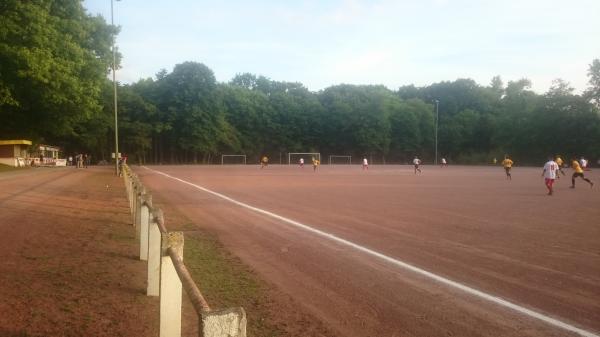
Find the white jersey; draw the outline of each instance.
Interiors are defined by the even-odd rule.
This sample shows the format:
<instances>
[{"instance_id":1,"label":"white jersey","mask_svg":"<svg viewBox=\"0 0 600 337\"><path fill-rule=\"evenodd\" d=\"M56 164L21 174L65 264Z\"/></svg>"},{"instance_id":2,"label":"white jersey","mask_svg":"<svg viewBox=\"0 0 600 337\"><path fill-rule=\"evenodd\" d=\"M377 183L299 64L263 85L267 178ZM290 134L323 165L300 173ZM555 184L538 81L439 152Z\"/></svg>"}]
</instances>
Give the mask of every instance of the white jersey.
<instances>
[{"instance_id":1,"label":"white jersey","mask_svg":"<svg viewBox=\"0 0 600 337\"><path fill-rule=\"evenodd\" d=\"M363 165L365 166L369 165L368 164L367 158L364 158L363 161Z\"/></svg>"},{"instance_id":2,"label":"white jersey","mask_svg":"<svg viewBox=\"0 0 600 337\"><path fill-rule=\"evenodd\" d=\"M415 165L419 165L421 161L419 160L421 159L416 158L413 160L413 164Z\"/></svg>"},{"instance_id":3,"label":"white jersey","mask_svg":"<svg viewBox=\"0 0 600 337\"><path fill-rule=\"evenodd\" d=\"M302 158L300 158L299 162L300 164L304 164L304 159Z\"/></svg>"},{"instance_id":4,"label":"white jersey","mask_svg":"<svg viewBox=\"0 0 600 337\"><path fill-rule=\"evenodd\" d=\"M446 159L444 158L442 158L441 161L442 164L446 164Z\"/></svg>"},{"instance_id":5,"label":"white jersey","mask_svg":"<svg viewBox=\"0 0 600 337\"><path fill-rule=\"evenodd\" d=\"M581 157L580 162L582 168L586 168L588 163L588 161L586 159L582 158Z\"/></svg>"},{"instance_id":6,"label":"white jersey","mask_svg":"<svg viewBox=\"0 0 600 337\"><path fill-rule=\"evenodd\" d=\"M555 161L551 160L544 165L544 178L549 179L556 179L556 172L559 168L558 169L558 165Z\"/></svg>"}]
</instances>

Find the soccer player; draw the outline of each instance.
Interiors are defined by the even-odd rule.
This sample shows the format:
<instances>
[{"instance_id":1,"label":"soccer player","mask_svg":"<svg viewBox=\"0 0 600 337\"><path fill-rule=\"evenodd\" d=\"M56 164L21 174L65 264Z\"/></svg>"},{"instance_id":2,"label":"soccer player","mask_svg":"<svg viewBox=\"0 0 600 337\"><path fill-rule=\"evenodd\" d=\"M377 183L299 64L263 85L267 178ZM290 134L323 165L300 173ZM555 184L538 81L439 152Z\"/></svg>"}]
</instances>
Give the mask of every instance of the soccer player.
<instances>
[{"instance_id":1,"label":"soccer player","mask_svg":"<svg viewBox=\"0 0 600 337\"><path fill-rule=\"evenodd\" d=\"M508 180L512 180L512 177L510 172L514 163L507 154L505 157L503 161L502 162L506 175L506 179Z\"/></svg>"},{"instance_id":2,"label":"soccer player","mask_svg":"<svg viewBox=\"0 0 600 337\"><path fill-rule=\"evenodd\" d=\"M441 158L441 165L442 169L443 167L447 167L447 162L445 158Z\"/></svg>"},{"instance_id":3,"label":"soccer player","mask_svg":"<svg viewBox=\"0 0 600 337\"><path fill-rule=\"evenodd\" d=\"M319 166L320 163L321 162L313 157L312 160L313 167L313 171L316 171L318 166Z\"/></svg>"},{"instance_id":4,"label":"soccer player","mask_svg":"<svg viewBox=\"0 0 600 337\"><path fill-rule=\"evenodd\" d=\"M594 183L590 180L584 177L584 172L578 161L574 158L572 158L572 167L575 171L572 176L572 184L571 188L575 188L575 178L580 177L584 180L589 183L591 188L593 187Z\"/></svg>"},{"instance_id":5,"label":"soccer player","mask_svg":"<svg viewBox=\"0 0 600 337\"><path fill-rule=\"evenodd\" d=\"M564 162L561 157L560 155L556 155L555 160L554 160L558 166L558 170L564 177L565 173L562 169ZM558 174L557 173L557 178L560 178Z\"/></svg>"},{"instance_id":6,"label":"soccer player","mask_svg":"<svg viewBox=\"0 0 600 337\"><path fill-rule=\"evenodd\" d=\"M364 157L363 160L362 169L364 170L368 170L368 161L366 157Z\"/></svg>"},{"instance_id":7,"label":"soccer player","mask_svg":"<svg viewBox=\"0 0 600 337\"><path fill-rule=\"evenodd\" d=\"M584 171L587 170L588 160L583 157L582 156L579 162L581 167Z\"/></svg>"},{"instance_id":8,"label":"soccer player","mask_svg":"<svg viewBox=\"0 0 600 337\"><path fill-rule=\"evenodd\" d=\"M420 163L421 165L421 161L416 155L414 159L413 158L414 170L414 174L418 173L417 172L421 173L421 169L419 167Z\"/></svg>"},{"instance_id":9,"label":"soccer player","mask_svg":"<svg viewBox=\"0 0 600 337\"><path fill-rule=\"evenodd\" d=\"M543 168L542 176L545 178L545 184L548 190L548 195L552 195L553 193L553 184L557 176L558 168L558 167L557 163L553 160L552 156L548 156L548 162L546 162Z\"/></svg>"},{"instance_id":10,"label":"soccer player","mask_svg":"<svg viewBox=\"0 0 600 337\"><path fill-rule=\"evenodd\" d=\"M267 156L263 156L261 159L261 169L262 169L267 166L268 166L268 158Z\"/></svg>"}]
</instances>

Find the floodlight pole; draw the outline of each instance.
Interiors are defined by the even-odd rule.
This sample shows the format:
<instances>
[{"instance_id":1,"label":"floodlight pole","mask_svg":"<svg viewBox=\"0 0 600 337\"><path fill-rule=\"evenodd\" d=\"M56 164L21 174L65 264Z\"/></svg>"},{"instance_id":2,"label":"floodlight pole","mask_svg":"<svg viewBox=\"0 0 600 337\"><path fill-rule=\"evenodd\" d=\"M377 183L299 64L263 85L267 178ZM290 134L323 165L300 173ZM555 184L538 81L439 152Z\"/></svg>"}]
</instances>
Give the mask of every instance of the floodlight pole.
<instances>
[{"instance_id":1,"label":"floodlight pole","mask_svg":"<svg viewBox=\"0 0 600 337\"><path fill-rule=\"evenodd\" d=\"M119 158L118 137L117 100L117 94L116 71L116 56L115 43L116 35L113 30L112 43L112 52L113 56L112 71L113 78L114 98L114 112L115 134L115 170L116 176L119 176ZM111 0L111 24L114 30L114 19L113 0Z\"/></svg>"},{"instance_id":2,"label":"floodlight pole","mask_svg":"<svg viewBox=\"0 0 600 337\"><path fill-rule=\"evenodd\" d=\"M439 100L437 99L435 100L436 106L436 111L435 130L435 155L434 164L437 165L438 163L438 131L439 111Z\"/></svg>"}]
</instances>

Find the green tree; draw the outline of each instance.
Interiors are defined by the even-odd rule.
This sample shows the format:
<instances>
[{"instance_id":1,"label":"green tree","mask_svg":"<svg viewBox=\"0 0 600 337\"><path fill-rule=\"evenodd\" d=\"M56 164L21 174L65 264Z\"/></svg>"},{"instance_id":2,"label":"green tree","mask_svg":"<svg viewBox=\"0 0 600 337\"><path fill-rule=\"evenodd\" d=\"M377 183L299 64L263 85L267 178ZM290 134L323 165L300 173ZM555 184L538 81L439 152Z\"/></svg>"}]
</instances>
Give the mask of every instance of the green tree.
<instances>
[{"instance_id":1,"label":"green tree","mask_svg":"<svg viewBox=\"0 0 600 337\"><path fill-rule=\"evenodd\" d=\"M589 79L588 84L590 85L585 94L587 98L588 98L596 104L596 107L600 108L600 59L594 59L589 66L588 71L588 75Z\"/></svg>"},{"instance_id":2,"label":"green tree","mask_svg":"<svg viewBox=\"0 0 600 337\"><path fill-rule=\"evenodd\" d=\"M433 132L434 125L433 110L433 106L415 98L404 101L399 99L392 100L393 108L390 115L391 135L390 153L388 156L390 160L405 162L409 160L415 155L419 155L422 157L428 157L427 151L433 148Z\"/></svg>"},{"instance_id":3,"label":"green tree","mask_svg":"<svg viewBox=\"0 0 600 337\"><path fill-rule=\"evenodd\" d=\"M31 1L7 0L0 4L0 105L0 110L5 122L0 125L0 133L9 137L25 137L52 142L60 142L79 137L77 130L79 123L87 124L101 111L100 96L110 62L110 44L112 34L116 32L114 28L106 24L102 18L88 16L79 1Z\"/></svg>"},{"instance_id":4,"label":"green tree","mask_svg":"<svg viewBox=\"0 0 600 337\"><path fill-rule=\"evenodd\" d=\"M163 115L162 122L170 127L165 133L163 140L167 145L171 162L182 162L196 161L209 162L212 156L218 153L223 146L239 148L239 144L225 118L225 111L213 72L203 64L194 62L186 62L175 66L174 71L158 81L158 107Z\"/></svg>"},{"instance_id":5,"label":"green tree","mask_svg":"<svg viewBox=\"0 0 600 337\"><path fill-rule=\"evenodd\" d=\"M325 89L320 95L320 101L328 112L325 135L327 136L330 151L350 151L358 155L375 154L384 156L388 154L391 142L391 129L390 118L394 100L397 99L392 92L382 86L366 86L340 85Z\"/></svg>"}]
</instances>

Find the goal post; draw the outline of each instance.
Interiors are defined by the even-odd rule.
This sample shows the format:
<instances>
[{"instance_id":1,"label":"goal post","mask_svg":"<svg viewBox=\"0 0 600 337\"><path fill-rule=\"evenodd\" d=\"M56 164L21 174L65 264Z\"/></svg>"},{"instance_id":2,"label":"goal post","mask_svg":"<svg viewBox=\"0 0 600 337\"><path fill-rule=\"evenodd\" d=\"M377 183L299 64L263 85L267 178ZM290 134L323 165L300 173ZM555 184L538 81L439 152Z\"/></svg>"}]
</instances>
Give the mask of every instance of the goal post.
<instances>
[{"instance_id":1,"label":"goal post","mask_svg":"<svg viewBox=\"0 0 600 337\"><path fill-rule=\"evenodd\" d=\"M329 155L328 163L329 165L336 164L352 164L352 156L348 155Z\"/></svg>"},{"instance_id":2,"label":"goal post","mask_svg":"<svg viewBox=\"0 0 600 337\"><path fill-rule=\"evenodd\" d=\"M221 165L236 165L234 164L241 165L246 165L246 155L221 155Z\"/></svg>"},{"instance_id":3,"label":"goal post","mask_svg":"<svg viewBox=\"0 0 600 337\"><path fill-rule=\"evenodd\" d=\"M305 163L307 164L311 164L312 157L313 158L314 158L320 162L321 162L321 157L320 153L288 153L288 165L295 164L297 164L300 158L304 158Z\"/></svg>"}]
</instances>

